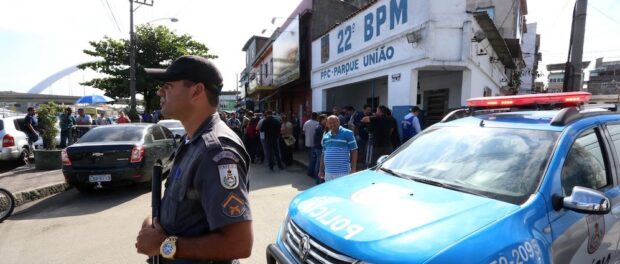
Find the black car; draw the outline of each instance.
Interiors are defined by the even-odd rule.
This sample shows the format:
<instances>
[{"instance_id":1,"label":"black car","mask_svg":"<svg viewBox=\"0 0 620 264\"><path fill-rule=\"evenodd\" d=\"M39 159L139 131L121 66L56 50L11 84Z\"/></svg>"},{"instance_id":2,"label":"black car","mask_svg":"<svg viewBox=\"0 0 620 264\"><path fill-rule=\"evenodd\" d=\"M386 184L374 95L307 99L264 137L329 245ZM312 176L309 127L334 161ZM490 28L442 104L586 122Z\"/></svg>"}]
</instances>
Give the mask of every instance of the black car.
<instances>
[{"instance_id":1,"label":"black car","mask_svg":"<svg viewBox=\"0 0 620 264\"><path fill-rule=\"evenodd\" d=\"M125 124L100 126L92 129L81 137L77 143L66 148L62 151L63 172L66 182L75 187L81 192L87 192L107 186L137 183L149 183L152 177L153 165L158 163L164 166L164 175L169 171L171 164L169 158L176 148L177 144L171 131L164 127L156 124Z\"/></svg>"}]
</instances>

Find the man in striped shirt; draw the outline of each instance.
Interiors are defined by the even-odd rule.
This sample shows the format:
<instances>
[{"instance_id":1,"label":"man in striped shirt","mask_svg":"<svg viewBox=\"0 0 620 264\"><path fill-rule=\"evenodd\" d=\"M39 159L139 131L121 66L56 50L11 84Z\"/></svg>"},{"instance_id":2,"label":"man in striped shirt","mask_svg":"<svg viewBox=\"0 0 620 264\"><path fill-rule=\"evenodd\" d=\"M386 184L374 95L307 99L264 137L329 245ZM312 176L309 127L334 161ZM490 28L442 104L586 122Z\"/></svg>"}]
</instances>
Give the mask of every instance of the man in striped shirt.
<instances>
[{"instance_id":1,"label":"man in striped shirt","mask_svg":"<svg viewBox=\"0 0 620 264\"><path fill-rule=\"evenodd\" d=\"M331 180L356 172L357 150L357 144L353 132L340 126L340 122L338 116L332 115L327 118L327 126L329 130L323 137L321 143L323 147L323 150L320 161L319 178L324 179L327 181Z\"/></svg>"}]
</instances>

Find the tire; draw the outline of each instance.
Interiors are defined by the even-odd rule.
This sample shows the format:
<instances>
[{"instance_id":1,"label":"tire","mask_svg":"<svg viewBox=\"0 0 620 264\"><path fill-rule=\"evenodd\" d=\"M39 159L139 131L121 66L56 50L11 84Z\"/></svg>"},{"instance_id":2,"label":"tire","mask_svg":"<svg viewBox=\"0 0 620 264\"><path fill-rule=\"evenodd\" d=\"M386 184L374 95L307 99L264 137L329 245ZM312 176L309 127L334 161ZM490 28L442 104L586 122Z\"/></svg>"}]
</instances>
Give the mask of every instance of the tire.
<instances>
[{"instance_id":1,"label":"tire","mask_svg":"<svg viewBox=\"0 0 620 264\"><path fill-rule=\"evenodd\" d=\"M20 155L20 162L24 165L29 165L30 163L30 152L27 147L23 147L21 152Z\"/></svg>"},{"instance_id":2,"label":"tire","mask_svg":"<svg viewBox=\"0 0 620 264\"><path fill-rule=\"evenodd\" d=\"M4 189L0 188L0 222L1 222L8 218L12 213L15 207L15 199L13 195L8 191Z\"/></svg>"}]
</instances>

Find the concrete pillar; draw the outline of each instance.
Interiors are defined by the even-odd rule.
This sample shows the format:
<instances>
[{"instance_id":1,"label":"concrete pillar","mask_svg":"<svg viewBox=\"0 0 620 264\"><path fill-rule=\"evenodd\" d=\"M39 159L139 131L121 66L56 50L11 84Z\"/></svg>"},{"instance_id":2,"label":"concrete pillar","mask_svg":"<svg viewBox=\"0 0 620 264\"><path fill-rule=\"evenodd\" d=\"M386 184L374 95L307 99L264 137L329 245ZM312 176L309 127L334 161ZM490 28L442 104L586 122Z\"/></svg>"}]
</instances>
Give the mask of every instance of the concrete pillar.
<instances>
[{"instance_id":1,"label":"concrete pillar","mask_svg":"<svg viewBox=\"0 0 620 264\"><path fill-rule=\"evenodd\" d=\"M467 69L462 71L461 95L460 102L461 106L466 106L466 101L468 98L475 97L480 97L483 95L472 94L472 86L474 85L472 75L473 75L471 70Z\"/></svg>"},{"instance_id":2,"label":"concrete pillar","mask_svg":"<svg viewBox=\"0 0 620 264\"><path fill-rule=\"evenodd\" d=\"M392 108L392 107L396 106L413 105L417 104L416 100L417 94L418 70L402 70L393 72L388 76L388 107Z\"/></svg>"},{"instance_id":3,"label":"concrete pillar","mask_svg":"<svg viewBox=\"0 0 620 264\"><path fill-rule=\"evenodd\" d=\"M319 88L316 88L312 89L312 107L311 112L315 112L324 111L326 106L326 93L323 89Z\"/></svg>"}]
</instances>

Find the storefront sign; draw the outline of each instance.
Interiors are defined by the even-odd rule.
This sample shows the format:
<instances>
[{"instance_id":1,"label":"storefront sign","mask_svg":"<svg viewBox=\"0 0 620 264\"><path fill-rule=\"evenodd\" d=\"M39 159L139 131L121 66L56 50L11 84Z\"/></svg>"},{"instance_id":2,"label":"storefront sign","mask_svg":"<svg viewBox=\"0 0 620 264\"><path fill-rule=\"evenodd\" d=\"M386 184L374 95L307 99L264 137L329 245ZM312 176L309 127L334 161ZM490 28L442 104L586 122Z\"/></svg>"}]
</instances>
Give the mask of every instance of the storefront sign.
<instances>
[{"instance_id":1,"label":"storefront sign","mask_svg":"<svg viewBox=\"0 0 620 264\"><path fill-rule=\"evenodd\" d=\"M395 50L393 46L388 46L375 49L374 51L353 59L326 69L320 72L320 76L321 80L325 80L329 79L333 77L338 77L352 73L364 68L372 66L376 64L380 64L384 63L393 59L395 55Z\"/></svg>"}]
</instances>

